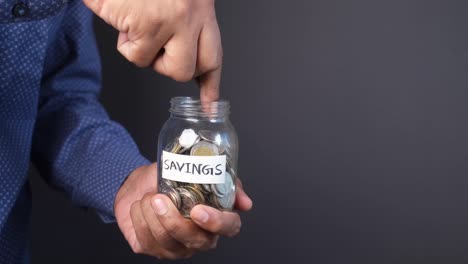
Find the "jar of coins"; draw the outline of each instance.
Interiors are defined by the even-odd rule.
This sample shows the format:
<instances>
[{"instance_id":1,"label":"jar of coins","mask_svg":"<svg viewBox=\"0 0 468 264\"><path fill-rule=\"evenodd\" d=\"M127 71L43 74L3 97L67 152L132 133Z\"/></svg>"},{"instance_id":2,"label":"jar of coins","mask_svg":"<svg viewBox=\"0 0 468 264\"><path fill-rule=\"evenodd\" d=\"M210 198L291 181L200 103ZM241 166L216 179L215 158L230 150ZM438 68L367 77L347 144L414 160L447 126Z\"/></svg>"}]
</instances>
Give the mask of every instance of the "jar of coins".
<instances>
[{"instance_id":1,"label":"jar of coins","mask_svg":"<svg viewBox=\"0 0 468 264\"><path fill-rule=\"evenodd\" d=\"M171 100L170 117L164 125L160 133L158 143L158 191L168 196L184 217L189 218L191 209L198 204L205 204L221 210L232 210L235 201L237 172L238 142L236 132L229 119L229 110L230 106L228 101L219 101L202 104L200 100L189 97L176 97Z\"/></svg>"}]
</instances>

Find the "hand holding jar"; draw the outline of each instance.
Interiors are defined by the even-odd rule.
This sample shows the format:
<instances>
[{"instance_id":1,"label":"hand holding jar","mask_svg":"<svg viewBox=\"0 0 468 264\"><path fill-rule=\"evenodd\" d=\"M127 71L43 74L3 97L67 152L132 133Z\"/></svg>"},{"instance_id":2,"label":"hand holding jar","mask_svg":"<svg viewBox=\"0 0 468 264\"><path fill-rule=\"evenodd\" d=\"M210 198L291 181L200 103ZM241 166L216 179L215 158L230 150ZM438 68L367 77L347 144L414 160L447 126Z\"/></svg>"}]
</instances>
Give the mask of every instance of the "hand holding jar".
<instances>
[{"instance_id":1,"label":"hand holding jar","mask_svg":"<svg viewBox=\"0 0 468 264\"><path fill-rule=\"evenodd\" d=\"M200 101L185 96L171 100L171 116L162 129L159 137L158 152L158 163L139 168L130 175L120 189L115 200L115 215L119 226L134 252L169 259L187 258L197 252L212 249L216 247L219 236L233 237L240 231L241 223L239 213L230 210L249 211L253 203L243 190L242 185L237 176L237 162L238 144L236 134L228 118L230 103L223 101L211 103L206 109L202 107Z\"/></svg>"}]
</instances>

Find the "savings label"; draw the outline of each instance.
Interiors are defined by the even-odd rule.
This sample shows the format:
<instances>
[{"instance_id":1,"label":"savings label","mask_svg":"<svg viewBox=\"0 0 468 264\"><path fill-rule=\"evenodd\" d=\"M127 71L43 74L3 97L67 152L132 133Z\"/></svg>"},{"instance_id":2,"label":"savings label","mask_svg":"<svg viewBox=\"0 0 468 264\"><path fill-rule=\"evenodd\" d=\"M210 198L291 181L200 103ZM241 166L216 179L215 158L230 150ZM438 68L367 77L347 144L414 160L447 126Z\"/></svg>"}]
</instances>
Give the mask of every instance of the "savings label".
<instances>
[{"instance_id":1,"label":"savings label","mask_svg":"<svg viewBox=\"0 0 468 264\"><path fill-rule=\"evenodd\" d=\"M162 178L175 181L202 184L221 184L225 182L226 160L226 155L212 156L196 156L175 154L167 151L163 151L161 162L162 170Z\"/></svg>"}]
</instances>

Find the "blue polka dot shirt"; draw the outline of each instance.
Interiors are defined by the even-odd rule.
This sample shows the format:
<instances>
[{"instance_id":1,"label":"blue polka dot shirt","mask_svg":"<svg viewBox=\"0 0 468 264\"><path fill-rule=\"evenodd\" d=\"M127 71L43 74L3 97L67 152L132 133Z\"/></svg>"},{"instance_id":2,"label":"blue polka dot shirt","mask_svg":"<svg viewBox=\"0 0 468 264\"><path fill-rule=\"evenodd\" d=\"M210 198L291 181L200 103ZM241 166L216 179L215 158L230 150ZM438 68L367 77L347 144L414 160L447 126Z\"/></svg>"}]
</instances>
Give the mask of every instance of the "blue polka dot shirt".
<instances>
[{"instance_id":1,"label":"blue polka dot shirt","mask_svg":"<svg viewBox=\"0 0 468 264\"><path fill-rule=\"evenodd\" d=\"M51 186L64 192L77 206L95 209L105 222L113 222L113 206L116 193L127 176L136 168L149 163L139 152L137 147L125 129L110 119L97 99L100 89L101 74L99 57L92 28L92 14L80 0L0 0L0 263L24 263L27 246L27 232L31 203L27 182L28 167L32 162Z\"/></svg>"}]
</instances>

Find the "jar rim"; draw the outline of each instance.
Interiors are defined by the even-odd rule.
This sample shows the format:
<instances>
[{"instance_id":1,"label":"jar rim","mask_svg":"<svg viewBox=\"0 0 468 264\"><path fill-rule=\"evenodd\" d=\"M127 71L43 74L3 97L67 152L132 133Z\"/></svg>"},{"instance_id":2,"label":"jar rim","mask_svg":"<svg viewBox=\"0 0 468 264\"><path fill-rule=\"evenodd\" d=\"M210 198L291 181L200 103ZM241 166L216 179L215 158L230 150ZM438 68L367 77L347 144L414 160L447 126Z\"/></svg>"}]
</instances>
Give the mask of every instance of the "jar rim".
<instances>
[{"instance_id":1,"label":"jar rim","mask_svg":"<svg viewBox=\"0 0 468 264\"><path fill-rule=\"evenodd\" d=\"M216 101L210 102L203 102L197 97L181 96L171 98L170 103L171 103L171 107L169 111L173 114L182 116L187 117L207 117L212 118L223 117L229 114L230 108L230 102L226 100L222 99Z\"/></svg>"}]
</instances>

